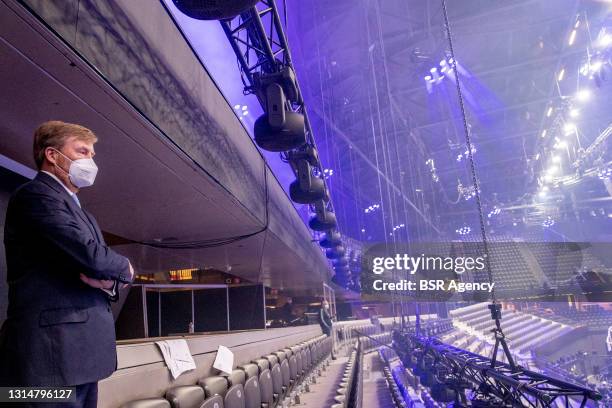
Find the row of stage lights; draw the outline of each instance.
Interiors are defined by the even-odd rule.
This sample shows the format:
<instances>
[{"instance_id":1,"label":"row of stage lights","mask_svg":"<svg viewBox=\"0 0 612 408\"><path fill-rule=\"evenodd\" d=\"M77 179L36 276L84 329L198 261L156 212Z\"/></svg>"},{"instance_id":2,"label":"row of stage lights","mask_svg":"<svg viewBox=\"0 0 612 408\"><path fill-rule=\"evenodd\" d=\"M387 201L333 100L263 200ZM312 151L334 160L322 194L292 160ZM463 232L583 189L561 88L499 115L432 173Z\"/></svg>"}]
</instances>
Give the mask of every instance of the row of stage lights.
<instances>
[{"instance_id":1,"label":"row of stage lights","mask_svg":"<svg viewBox=\"0 0 612 408\"><path fill-rule=\"evenodd\" d=\"M437 171L435 165L434 159L433 158L429 158L425 163L429 170L433 181L437 183L438 181L439 183L439 176L437 175Z\"/></svg>"},{"instance_id":2,"label":"row of stage lights","mask_svg":"<svg viewBox=\"0 0 612 408\"><path fill-rule=\"evenodd\" d=\"M592 98L592 90L583 85L574 95L562 97L562 103L556 106L551 102L545 112L546 118L552 118L550 126L542 130L540 137L547 140L552 147L552 152L537 153L534 158L537 162L545 156L549 156L549 162L543 168L540 178L540 188L538 194L539 199L546 199L551 189L556 186L555 181L563 177L563 164L562 155L565 150L569 155L569 149L573 140L572 136L579 137L579 130L574 120L580 117L581 111L586 103ZM579 75L594 81L598 88L606 76L606 70L610 69L610 50L612 46L612 34L605 26L600 31L593 45L594 52L588 47L586 61L580 66ZM573 46L578 38L582 24L581 16L579 14L568 39L568 45ZM598 172L598 178L603 179L612 176L612 169L602 167ZM562 67L556 74L556 78L558 85L566 79L566 68ZM557 116L553 119L555 112Z\"/></svg>"},{"instance_id":3,"label":"row of stage lights","mask_svg":"<svg viewBox=\"0 0 612 408\"><path fill-rule=\"evenodd\" d=\"M250 66L244 52L248 55L255 46L265 45L271 49L280 44L271 44L267 31L263 30L261 17L265 14L273 15L269 12L261 13L256 9L253 17L249 21L241 22L239 29L231 29L231 20L246 11L255 7L257 0L245 0L227 1L220 5L182 0L174 0L175 6L183 13L192 18L200 20L220 20L240 64L245 94L252 93L256 94L264 112L255 122L253 131L255 142L261 149L271 152L280 152L283 160L291 165L297 180L290 184L289 193L291 200L299 204L307 204L314 212L308 223L309 227L316 232L325 232L325 237L318 242L325 250L327 258L332 260L336 274L334 277L339 284L348 279L348 264L341 236L337 229L337 220L325 180L333 175L333 170L323 168L318 153L307 116L305 103L291 61L289 50L284 44L280 45L282 49L270 58L266 56L254 66ZM270 18L271 24L269 36L276 34L276 38L285 38L282 24L278 23L278 19ZM247 105L238 104L233 107L241 121L250 114ZM249 32L246 41L239 37L241 32ZM276 14L274 1L269 8Z\"/></svg>"},{"instance_id":4,"label":"row of stage lights","mask_svg":"<svg viewBox=\"0 0 612 408\"><path fill-rule=\"evenodd\" d=\"M439 66L432 67L429 72L424 78L425 82L429 84L437 84L441 82L447 75L452 75L453 68L452 67L455 60L452 58L445 58L440 61Z\"/></svg>"},{"instance_id":5,"label":"row of stage lights","mask_svg":"<svg viewBox=\"0 0 612 408\"><path fill-rule=\"evenodd\" d=\"M380 205L378 204L374 204L372 205L371 205L365 209L364 210L364 211L366 214L371 213L379 209L380 207Z\"/></svg>"},{"instance_id":6,"label":"row of stage lights","mask_svg":"<svg viewBox=\"0 0 612 408\"><path fill-rule=\"evenodd\" d=\"M460 162L469 158L469 154L470 152L467 148L464 153L458 154L456 160L458 162ZM477 151L476 147L472 144L471 151L472 155L474 155Z\"/></svg>"}]
</instances>

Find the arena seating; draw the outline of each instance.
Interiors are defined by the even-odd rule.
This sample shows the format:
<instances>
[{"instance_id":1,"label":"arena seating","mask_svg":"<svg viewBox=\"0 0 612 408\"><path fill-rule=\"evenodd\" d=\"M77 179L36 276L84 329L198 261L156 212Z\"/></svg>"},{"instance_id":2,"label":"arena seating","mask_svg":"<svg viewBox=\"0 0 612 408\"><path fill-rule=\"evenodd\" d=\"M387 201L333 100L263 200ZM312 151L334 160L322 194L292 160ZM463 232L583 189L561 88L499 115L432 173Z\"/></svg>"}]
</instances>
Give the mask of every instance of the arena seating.
<instances>
[{"instance_id":1,"label":"arena seating","mask_svg":"<svg viewBox=\"0 0 612 408\"><path fill-rule=\"evenodd\" d=\"M256 359L249 363L241 365L226 376L212 376L200 379L196 385L186 385L174 387L167 390L164 398L153 398L131 401L122 405L123 408L260 408L276 407L304 382L315 381L315 376L319 375L322 367L328 364L332 351L332 339L326 336L320 336L313 339Z\"/></svg>"},{"instance_id":2,"label":"arena seating","mask_svg":"<svg viewBox=\"0 0 612 408\"><path fill-rule=\"evenodd\" d=\"M572 325L525 313L512 310L504 310L502 320L504 333L508 339L508 343L517 360L524 360L529 357L533 348L540 347L571 332L577 328ZM487 304L483 302L450 311L450 315L454 318L456 330L445 336L442 340L451 342L454 346L467 349L469 351L487 355L492 349L493 340L491 332L495 325L491 317ZM502 352L498 349L498 357L503 359Z\"/></svg>"},{"instance_id":3,"label":"arena seating","mask_svg":"<svg viewBox=\"0 0 612 408\"><path fill-rule=\"evenodd\" d=\"M522 311L526 313L561 322L570 325L582 325L598 329L604 327L612 326L612 314L598 305L587 305L579 309L575 307L571 306L566 303L551 302L539 303L535 306L525 307Z\"/></svg>"}]
</instances>

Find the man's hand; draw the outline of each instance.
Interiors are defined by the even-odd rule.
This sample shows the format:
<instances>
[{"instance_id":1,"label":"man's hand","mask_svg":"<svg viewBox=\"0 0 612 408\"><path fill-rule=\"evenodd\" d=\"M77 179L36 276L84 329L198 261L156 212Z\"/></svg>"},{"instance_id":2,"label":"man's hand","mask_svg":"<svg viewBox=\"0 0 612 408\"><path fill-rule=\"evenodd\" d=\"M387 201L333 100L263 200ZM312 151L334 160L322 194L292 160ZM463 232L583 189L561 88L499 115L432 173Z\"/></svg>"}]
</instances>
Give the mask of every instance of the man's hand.
<instances>
[{"instance_id":1,"label":"man's hand","mask_svg":"<svg viewBox=\"0 0 612 408\"><path fill-rule=\"evenodd\" d=\"M100 280L86 276L85 274L81 273L80 276L81 281L90 286L94 288L103 289L112 289L114 285L114 280Z\"/></svg>"},{"instance_id":2,"label":"man's hand","mask_svg":"<svg viewBox=\"0 0 612 408\"><path fill-rule=\"evenodd\" d=\"M128 260L130 275L130 280L133 281L135 273L135 272L130 262ZM121 286L122 289L128 286L128 284L124 283L122 283Z\"/></svg>"}]
</instances>

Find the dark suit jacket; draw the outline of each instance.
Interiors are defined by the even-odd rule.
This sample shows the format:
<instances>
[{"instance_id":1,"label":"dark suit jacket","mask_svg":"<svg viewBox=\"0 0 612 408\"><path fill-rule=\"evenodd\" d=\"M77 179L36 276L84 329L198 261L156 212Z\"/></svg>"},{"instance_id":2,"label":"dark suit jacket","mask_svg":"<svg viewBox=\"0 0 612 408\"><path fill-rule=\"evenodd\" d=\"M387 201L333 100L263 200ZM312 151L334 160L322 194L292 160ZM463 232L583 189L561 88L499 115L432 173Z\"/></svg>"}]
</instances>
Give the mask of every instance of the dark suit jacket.
<instances>
[{"instance_id":1,"label":"dark suit jacket","mask_svg":"<svg viewBox=\"0 0 612 408\"><path fill-rule=\"evenodd\" d=\"M332 322L331 317L328 311L323 307L320 308L319 317L319 323L323 332L324 333L329 336L331 334Z\"/></svg>"},{"instance_id":2,"label":"dark suit jacket","mask_svg":"<svg viewBox=\"0 0 612 408\"><path fill-rule=\"evenodd\" d=\"M130 281L128 260L107 247L94 217L80 208L62 185L42 171L31 181L20 187L12 196L9 202L5 225L5 242L9 289L9 300L7 318L0 334L0 385L39 386L68 386L97 381L110 375L116 367L116 349L114 323L107 294L82 282L79 277L80 272L97 279L112 279L126 283Z\"/></svg>"}]
</instances>

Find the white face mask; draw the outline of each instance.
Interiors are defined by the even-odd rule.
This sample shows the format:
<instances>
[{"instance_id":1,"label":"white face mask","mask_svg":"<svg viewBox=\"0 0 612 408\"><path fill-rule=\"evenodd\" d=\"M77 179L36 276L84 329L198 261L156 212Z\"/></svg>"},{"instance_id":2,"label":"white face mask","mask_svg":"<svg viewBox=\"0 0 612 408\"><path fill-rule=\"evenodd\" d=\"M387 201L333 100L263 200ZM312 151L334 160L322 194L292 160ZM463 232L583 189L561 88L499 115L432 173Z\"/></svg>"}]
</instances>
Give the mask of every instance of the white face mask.
<instances>
[{"instance_id":1,"label":"white face mask","mask_svg":"<svg viewBox=\"0 0 612 408\"><path fill-rule=\"evenodd\" d=\"M87 187L93 185L97 174L98 168L93 159L89 158L85 158L73 160L66 156L58 150L54 149L55 150L71 162L68 173L70 181L75 187L80 188ZM66 171L56 164L54 165L65 172Z\"/></svg>"}]
</instances>

